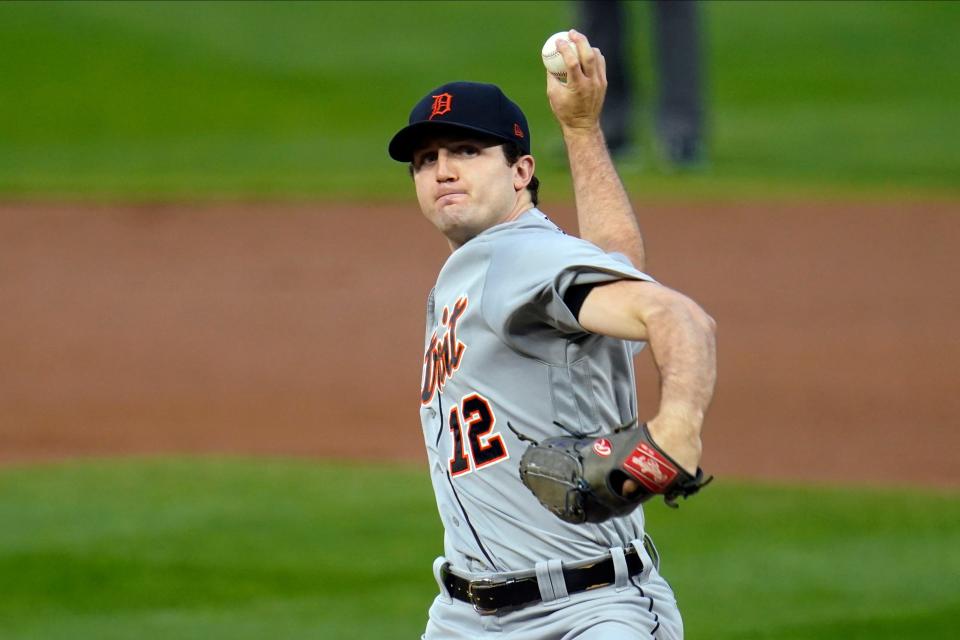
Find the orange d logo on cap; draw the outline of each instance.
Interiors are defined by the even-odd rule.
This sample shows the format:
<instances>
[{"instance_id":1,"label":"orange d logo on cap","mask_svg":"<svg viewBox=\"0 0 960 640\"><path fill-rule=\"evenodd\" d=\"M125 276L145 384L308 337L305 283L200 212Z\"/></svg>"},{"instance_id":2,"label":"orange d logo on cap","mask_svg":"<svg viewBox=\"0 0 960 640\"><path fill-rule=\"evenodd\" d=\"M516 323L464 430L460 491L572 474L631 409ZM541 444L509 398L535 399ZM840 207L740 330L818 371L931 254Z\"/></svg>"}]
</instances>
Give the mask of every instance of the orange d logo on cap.
<instances>
[{"instance_id":1,"label":"orange d logo on cap","mask_svg":"<svg viewBox=\"0 0 960 640\"><path fill-rule=\"evenodd\" d=\"M431 113L428 120L432 120L435 116L443 115L451 111L452 100L453 96L449 93L444 93L432 96L434 100Z\"/></svg>"}]
</instances>

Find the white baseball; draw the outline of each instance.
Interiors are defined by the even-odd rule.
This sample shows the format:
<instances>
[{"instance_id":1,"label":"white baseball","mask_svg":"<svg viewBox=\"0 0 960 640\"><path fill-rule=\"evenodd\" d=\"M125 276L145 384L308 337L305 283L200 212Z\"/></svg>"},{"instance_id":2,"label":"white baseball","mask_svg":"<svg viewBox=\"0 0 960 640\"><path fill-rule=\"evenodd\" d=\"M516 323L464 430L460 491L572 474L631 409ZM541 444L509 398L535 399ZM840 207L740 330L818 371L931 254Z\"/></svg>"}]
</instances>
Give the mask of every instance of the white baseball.
<instances>
[{"instance_id":1,"label":"white baseball","mask_svg":"<svg viewBox=\"0 0 960 640\"><path fill-rule=\"evenodd\" d=\"M551 35L543 46L542 51L542 58L544 66L551 74L562 82L566 82L567 75L566 66L560 53L556 48L556 39L562 39L570 43L574 56L578 59L576 46L569 40L569 31L563 31Z\"/></svg>"}]
</instances>

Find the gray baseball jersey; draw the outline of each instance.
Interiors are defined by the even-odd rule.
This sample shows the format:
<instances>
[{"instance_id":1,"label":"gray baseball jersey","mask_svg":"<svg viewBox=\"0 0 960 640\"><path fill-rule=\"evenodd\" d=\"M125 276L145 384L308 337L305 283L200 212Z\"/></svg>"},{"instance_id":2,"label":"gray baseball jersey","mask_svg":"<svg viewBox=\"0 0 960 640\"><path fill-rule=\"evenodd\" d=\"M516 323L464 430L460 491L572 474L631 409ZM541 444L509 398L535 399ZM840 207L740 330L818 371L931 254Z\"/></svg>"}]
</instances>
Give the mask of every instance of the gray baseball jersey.
<instances>
[{"instance_id":1,"label":"gray baseball jersey","mask_svg":"<svg viewBox=\"0 0 960 640\"><path fill-rule=\"evenodd\" d=\"M552 559L571 561L594 557L643 537L643 510L599 524L568 525L545 509L519 479L518 462L528 443L521 441L507 425L537 440L565 433L554 421L578 433L601 434L637 418L633 357L639 345L586 332L562 299L569 286L625 279L652 280L619 254L608 254L589 242L565 234L541 212L533 208L514 221L487 229L451 254L443 267L428 301L420 412L432 481L445 534L444 555L453 566L472 573L496 573L529 569L539 562Z\"/></svg>"}]
</instances>

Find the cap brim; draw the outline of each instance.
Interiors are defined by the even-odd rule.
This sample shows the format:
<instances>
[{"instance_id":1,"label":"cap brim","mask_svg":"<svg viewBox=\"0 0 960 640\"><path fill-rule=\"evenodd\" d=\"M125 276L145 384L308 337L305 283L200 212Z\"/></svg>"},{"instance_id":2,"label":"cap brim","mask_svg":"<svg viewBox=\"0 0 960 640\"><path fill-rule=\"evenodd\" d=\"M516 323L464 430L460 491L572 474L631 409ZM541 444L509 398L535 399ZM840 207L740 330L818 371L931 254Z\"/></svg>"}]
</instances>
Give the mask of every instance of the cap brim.
<instances>
[{"instance_id":1,"label":"cap brim","mask_svg":"<svg viewBox=\"0 0 960 640\"><path fill-rule=\"evenodd\" d=\"M444 131L451 133L458 133L469 132L482 134L486 137L490 137L507 142L511 140L493 132L481 128L449 122L420 121L407 126L399 131L391 140L388 147L389 155L395 160L402 162L410 162L416 149L422 140L429 135L435 136L442 135Z\"/></svg>"}]
</instances>

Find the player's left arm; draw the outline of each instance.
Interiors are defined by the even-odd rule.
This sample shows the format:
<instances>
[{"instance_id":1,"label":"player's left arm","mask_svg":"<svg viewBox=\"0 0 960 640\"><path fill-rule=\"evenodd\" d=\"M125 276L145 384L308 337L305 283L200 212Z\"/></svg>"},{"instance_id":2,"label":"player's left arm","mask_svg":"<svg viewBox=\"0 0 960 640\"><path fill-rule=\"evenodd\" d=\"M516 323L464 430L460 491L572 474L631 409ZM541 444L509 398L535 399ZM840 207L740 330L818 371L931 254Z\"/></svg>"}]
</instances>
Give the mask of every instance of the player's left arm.
<instances>
[{"instance_id":1,"label":"player's left arm","mask_svg":"<svg viewBox=\"0 0 960 640\"><path fill-rule=\"evenodd\" d=\"M589 332L626 340L649 342L660 377L660 407L656 417L646 423L654 441L689 473L695 474L701 455L701 428L716 385L716 365L715 322L703 309L687 296L654 282L631 280L621 280L593 287L582 302L577 320Z\"/></svg>"},{"instance_id":2,"label":"player's left arm","mask_svg":"<svg viewBox=\"0 0 960 640\"><path fill-rule=\"evenodd\" d=\"M599 49L592 48L584 35L572 30L569 36L577 52L575 57L570 45L563 41L558 48L567 68L567 82L563 83L547 72L547 93L551 107L559 123L567 150L573 182L580 236L608 252L618 252L627 256L637 269L646 269L643 240L635 213L608 151L600 125L600 117L607 86L605 59Z\"/></svg>"}]
</instances>

